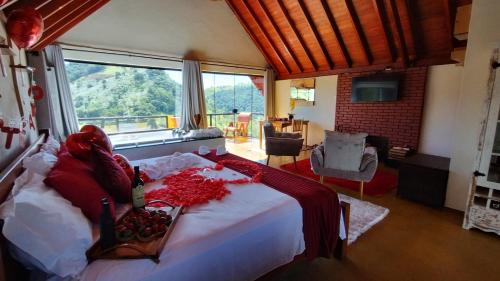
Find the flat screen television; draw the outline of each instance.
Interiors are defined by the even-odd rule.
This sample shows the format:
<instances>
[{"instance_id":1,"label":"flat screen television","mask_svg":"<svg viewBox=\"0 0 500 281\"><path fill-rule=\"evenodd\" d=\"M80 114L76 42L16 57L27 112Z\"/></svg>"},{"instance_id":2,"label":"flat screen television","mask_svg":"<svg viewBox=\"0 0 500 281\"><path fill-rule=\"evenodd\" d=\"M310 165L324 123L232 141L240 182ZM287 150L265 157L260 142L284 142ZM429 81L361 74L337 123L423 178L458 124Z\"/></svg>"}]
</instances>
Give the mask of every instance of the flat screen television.
<instances>
[{"instance_id":1,"label":"flat screen television","mask_svg":"<svg viewBox=\"0 0 500 281\"><path fill-rule=\"evenodd\" d=\"M352 79L352 102L385 102L394 101L398 100L399 96L399 86L401 77L398 75L375 75L371 76L361 77L356 77Z\"/></svg>"}]
</instances>

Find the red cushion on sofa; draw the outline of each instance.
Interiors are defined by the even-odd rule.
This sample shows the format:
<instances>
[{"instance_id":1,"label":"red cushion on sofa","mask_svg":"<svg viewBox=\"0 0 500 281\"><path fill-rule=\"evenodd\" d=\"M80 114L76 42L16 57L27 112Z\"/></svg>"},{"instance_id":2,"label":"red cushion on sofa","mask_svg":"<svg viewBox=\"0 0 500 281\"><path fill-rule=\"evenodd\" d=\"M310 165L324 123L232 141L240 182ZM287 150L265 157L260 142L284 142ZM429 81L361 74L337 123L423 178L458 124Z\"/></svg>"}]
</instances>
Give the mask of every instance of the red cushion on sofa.
<instances>
[{"instance_id":1,"label":"red cushion on sofa","mask_svg":"<svg viewBox=\"0 0 500 281\"><path fill-rule=\"evenodd\" d=\"M114 202L112 198L101 186L94 176L93 169L93 164L81 161L75 158L67 151L63 151L58 154L58 161L44 181L46 185L51 186L75 206L80 208L84 214L93 222L97 223L102 212L101 199L105 197L109 199L113 216L114 216Z\"/></svg>"},{"instance_id":2,"label":"red cushion on sofa","mask_svg":"<svg viewBox=\"0 0 500 281\"><path fill-rule=\"evenodd\" d=\"M100 146L92 145L93 148L96 177L99 182L106 191L117 201L121 203L127 203L131 202L131 182L128 176L120 165L116 162L111 154Z\"/></svg>"}]
</instances>

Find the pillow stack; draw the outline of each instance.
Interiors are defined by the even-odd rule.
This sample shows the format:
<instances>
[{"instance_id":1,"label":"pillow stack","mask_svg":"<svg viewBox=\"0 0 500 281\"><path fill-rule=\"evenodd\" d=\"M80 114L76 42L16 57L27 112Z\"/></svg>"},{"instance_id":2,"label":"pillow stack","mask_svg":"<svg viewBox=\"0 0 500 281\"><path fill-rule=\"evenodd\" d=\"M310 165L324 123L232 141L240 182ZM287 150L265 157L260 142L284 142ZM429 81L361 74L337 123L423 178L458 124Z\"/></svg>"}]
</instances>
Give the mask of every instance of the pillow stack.
<instances>
[{"instance_id":1,"label":"pillow stack","mask_svg":"<svg viewBox=\"0 0 500 281\"><path fill-rule=\"evenodd\" d=\"M101 214L101 198L108 197L114 214L114 202L127 203L131 201L131 181L123 169L117 163L109 151L96 145L92 145L91 155L86 155L85 159L78 159L69 152L64 144L60 145L54 138L50 137L42 146L39 153L25 159L23 163L26 170L16 181L10 197L0 208L0 216L4 221L3 234L10 241L12 255L27 268L35 268L46 273L48 277L73 278L77 277L87 264L86 251L92 246L93 240L91 222L97 223Z\"/></svg>"},{"instance_id":2,"label":"pillow stack","mask_svg":"<svg viewBox=\"0 0 500 281\"><path fill-rule=\"evenodd\" d=\"M13 257L15 258L27 268L35 268L47 274L47 279L53 275L64 278L75 277L87 266L86 252L93 242L91 225L89 221L83 214L81 209L76 207L70 202L53 189L44 184L44 180L49 172L59 160L57 156L60 149L59 143L50 137L47 142L42 146L39 153L25 159L23 164L26 169L16 180L10 196L0 208L0 216L4 221L2 232L9 242L9 247Z\"/></svg>"},{"instance_id":3,"label":"pillow stack","mask_svg":"<svg viewBox=\"0 0 500 281\"><path fill-rule=\"evenodd\" d=\"M81 209L82 211L92 222L97 223L102 212L101 199L106 197L110 202L112 212L114 215L114 200L120 203L127 203L131 201L131 184L130 180L123 169L119 166L108 151L96 145L93 145L92 154L87 160L83 160L73 157L64 147L59 151L57 163L47 176L45 183L55 189L65 198Z\"/></svg>"}]
</instances>

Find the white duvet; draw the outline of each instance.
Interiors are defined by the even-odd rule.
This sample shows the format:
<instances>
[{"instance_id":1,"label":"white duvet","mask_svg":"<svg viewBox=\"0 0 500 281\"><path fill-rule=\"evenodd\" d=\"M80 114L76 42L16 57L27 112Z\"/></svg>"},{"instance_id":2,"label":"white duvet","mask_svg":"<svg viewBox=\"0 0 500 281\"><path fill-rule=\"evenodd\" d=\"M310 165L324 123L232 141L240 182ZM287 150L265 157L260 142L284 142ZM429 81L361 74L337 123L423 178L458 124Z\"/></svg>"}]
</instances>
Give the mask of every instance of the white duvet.
<instances>
[{"instance_id":1,"label":"white duvet","mask_svg":"<svg viewBox=\"0 0 500 281\"><path fill-rule=\"evenodd\" d=\"M150 260L99 260L92 263L83 271L81 280L118 280L122 281L155 280L204 280L208 281L225 280L254 280L280 266L292 261L295 256L301 254L305 249L302 227L302 209L295 199L262 184L253 183L242 185L227 185L232 192L221 201L212 201L207 204L188 208L180 218L160 258L160 263L156 264ZM240 178L245 176L225 168L221 171L210 171L213 177ZM214 165L211 161L197 156L200 160L198 166ZM139 160L135 163L151 164L159 159ZM157 188L159 184L153 183L146 188Z\"/></svg>"}]
</instances>

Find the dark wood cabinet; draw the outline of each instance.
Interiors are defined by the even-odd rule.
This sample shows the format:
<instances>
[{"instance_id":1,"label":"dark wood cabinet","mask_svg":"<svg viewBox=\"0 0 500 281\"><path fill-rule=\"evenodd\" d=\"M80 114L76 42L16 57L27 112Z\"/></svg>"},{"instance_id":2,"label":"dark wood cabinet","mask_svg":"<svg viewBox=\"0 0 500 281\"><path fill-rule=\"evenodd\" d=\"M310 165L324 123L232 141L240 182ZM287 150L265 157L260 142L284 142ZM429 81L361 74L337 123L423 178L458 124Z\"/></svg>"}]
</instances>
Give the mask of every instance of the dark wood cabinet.
<instances>
[{"instance_id":1,"label":"dark wood cabinet","mask_svg":"<svg viewBox=\"0 0 500 281\"><path fill-rule=\"evenodd\" d=\"M450 159L448 158L431 155L417 153L400 162L399 171L399 177L398 194L400 197L435 207L440 207L444 206L446 195Z\"/></svg>"}]
</instances>

